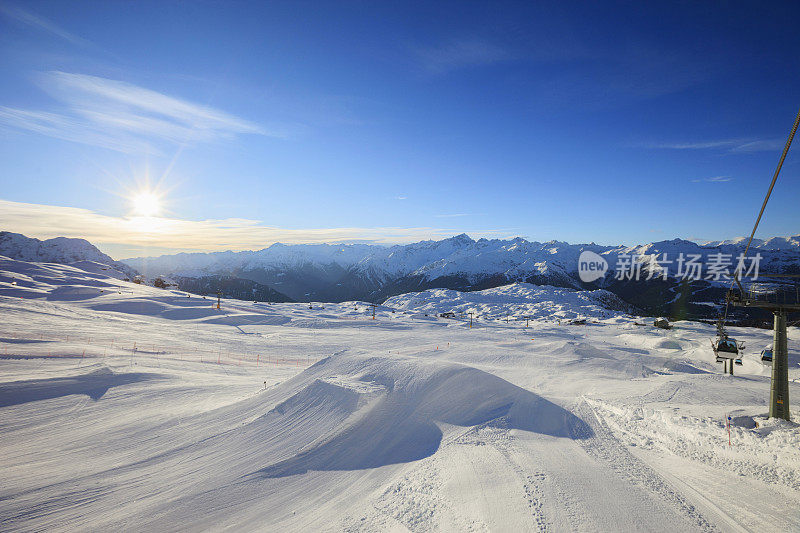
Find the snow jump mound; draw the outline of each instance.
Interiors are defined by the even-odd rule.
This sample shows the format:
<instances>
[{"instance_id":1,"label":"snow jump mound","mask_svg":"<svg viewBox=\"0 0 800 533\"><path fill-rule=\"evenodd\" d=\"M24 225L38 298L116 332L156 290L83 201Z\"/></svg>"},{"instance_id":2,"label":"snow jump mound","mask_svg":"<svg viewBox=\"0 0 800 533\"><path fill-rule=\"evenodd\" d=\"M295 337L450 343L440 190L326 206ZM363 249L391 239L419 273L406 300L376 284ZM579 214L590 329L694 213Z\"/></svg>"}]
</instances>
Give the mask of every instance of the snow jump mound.
<instances>
[{"instance_id":1,"label":"snow jump mound","mask_svg":"<svg viewBox=\"0 0 800 533\"><path fill-rule=\"evenodd\" d=\"M556 404L493 375L474 368L450 363L422 361L411 358L370 358L340 355L323 360L295 379L303 382L292 396L265 416L273 424L285 427L288 418L299 420L342 420L288 458L263 468L253 475L264 477L283 477L315 470L358 470L424 459L436 452L443 438L443 429L459 426L465 428L484 425L534 432L556 438L589 438L592 430L579 418Z\"/></svg>"}]
</instances>

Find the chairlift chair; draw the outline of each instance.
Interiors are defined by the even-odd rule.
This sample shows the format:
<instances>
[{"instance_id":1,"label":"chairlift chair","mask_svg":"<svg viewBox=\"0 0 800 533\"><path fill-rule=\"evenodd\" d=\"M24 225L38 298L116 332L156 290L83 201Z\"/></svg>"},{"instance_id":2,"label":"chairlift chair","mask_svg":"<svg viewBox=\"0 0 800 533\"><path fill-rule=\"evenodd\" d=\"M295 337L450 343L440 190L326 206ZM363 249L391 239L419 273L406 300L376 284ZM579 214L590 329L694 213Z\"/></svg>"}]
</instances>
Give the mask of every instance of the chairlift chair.
<instances>
[{"instance_id":1,"label":"chairlift chair","mask_svg":"<svg viewBox=\"0 0 800 533\"><path fill-rule=\"evenodd\" d=\"M735 355L739 353L739 347L736 340L728 337L724 337L717 340L715 344L715 352L731 353Z\"/></svg>"},{"instance_id":2,"label":"chairlift chair","mask_svg":"<svg viewBox=\"0 0 800 533\"><path fill-rule=\"evenodd\" d=\"M715 341L717 342L712 341L712 348L715 354L717 362L722 362L726 359L737 359L741 360L740 351L743 347L734 339L726 336L722 336Z\"/></svg>"},{"instance_id":3,"label":"chairlift chair","mask_svg":"<svg viewBox=\"0 0 800 533\"><path fill-rule=\"evenodd\" d=\"M766 347L761 353L761 360L764 361L768 362L772 362L773 358L773 352L772 347Z\"/></svg>"},{"instance_id":4,"label":"chairlift chair","mask_svg":"<svg viewBox=\"0 0 800 533\"><path fill-rule=\"evenodd\" d=\"M717 362L723 362L727 359L733 359L738 360L738 364L741 364L741 358L740 351L744 349L744 344L736 341L736 339L729 337L726 331L723 318L721 316L717 323L717 340L711 342L712 346Z\"/></svg>"}]
</instances>

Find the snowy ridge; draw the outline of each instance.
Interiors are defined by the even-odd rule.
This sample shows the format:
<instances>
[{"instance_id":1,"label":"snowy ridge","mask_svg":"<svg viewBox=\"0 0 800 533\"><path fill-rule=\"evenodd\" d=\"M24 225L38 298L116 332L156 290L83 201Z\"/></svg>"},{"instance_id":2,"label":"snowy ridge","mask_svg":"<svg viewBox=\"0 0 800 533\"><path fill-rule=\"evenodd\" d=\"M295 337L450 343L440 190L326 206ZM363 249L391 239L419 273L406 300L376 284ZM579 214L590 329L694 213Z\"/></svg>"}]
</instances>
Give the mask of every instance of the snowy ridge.
<instances>
[{"instance_id":1,"label":"snowy ridge","mask_svg":"<svg viewBox=\"0 0 800 533\"><path fill-rule=\"evenodd\" d=\"M605 257L613 269L620 254L660 255L665 253L674 258L679 254L699 254L704 258L713 253L738 254L743 252L746 243L741 239L703 244L677 239L634 246L605 246L593 244L572 244L556 241L542 243L523 239L472 239L464 233L447 239L386 247L375 245L336 245L330 244L308 245L292 245L276 244L258 251L181 254L129 259L124 262L141 271L158 271L170 275L190 276L239 273L260 269L288 270L307 265L325 266L333 265L362 275L366 278L380 283L405 276L419 276L429 280L456 275L476 276L487 275L503 275L512 280L534 275L570 277L578 287L576 277L578 258L584 250L593 251ZM780 274L800 262L800 235L783 238L778 237L755 243L752 249L763 254L762 268Z\"/></svg>"},{"instance_id":2,"label":"snowy ridge","mask_svg":"<svg viewBox=\"0 0 800 533\"><path fill-rule=\"evenodd\" d=\"M579 319L583 318L604 319L620 316L634 311L632 307L624 302L611 292L603 290L583 291L522 283L516 283L509 285L480 291L462 292L445 289L430 289L425 291L405 294L389 298L383 305L419 313L440 314L450 312L460 315L473 313L475 317L490 320L504 320L509 317L514 320L535 319Z\"/></svg>"},{"instance_id":3,"label":"snowy ridge","mask_svg":"<svg viewBox=\"0 0 800 533\"><path fill-rule=\"evenodd\" d=\"M765 240L754 238L751 247L756 249L767 250L797 250L800 246L800 234L787 237L773 237ZM735 239L720 241L709 241L703 244L712 247L729 245L742 246L747 244L748 237L739 237Z\"/></svg>"},{"instance_id":4,"label":"snowy ridge","mask_svg":"<svg viewBox=\"0 0 800 533\"><path fill-rule=\"evenodd\" d=\"M82 239L60 237L44 240L26 237L22 234L0 231L0 255L18 260L66 264L82 262L94 262L111 266L115 269L124 272L130 277L137 273L126 264L115 261L86 240Z\"/></svg>"},{"instance_id":5,"label":"snowy ridge","mask_svg":"<svg viewBox=\"0 0 800 533\"><path fill-rule=\"evenodd\" d=\"M277 243L259 251L196 253L182 253L151 258L136 258L123 260L132 266L137 265L144 271L159 271L170 274L186 276L197 276L223 274L228 274L243 270L252 270L260 268L291 269L297 268L310 264L329 265L334 264L345 268L354 266L377 247L369 245L343 245L325 244L303 245L286 245Z\"/></svg>"}]
</instances>

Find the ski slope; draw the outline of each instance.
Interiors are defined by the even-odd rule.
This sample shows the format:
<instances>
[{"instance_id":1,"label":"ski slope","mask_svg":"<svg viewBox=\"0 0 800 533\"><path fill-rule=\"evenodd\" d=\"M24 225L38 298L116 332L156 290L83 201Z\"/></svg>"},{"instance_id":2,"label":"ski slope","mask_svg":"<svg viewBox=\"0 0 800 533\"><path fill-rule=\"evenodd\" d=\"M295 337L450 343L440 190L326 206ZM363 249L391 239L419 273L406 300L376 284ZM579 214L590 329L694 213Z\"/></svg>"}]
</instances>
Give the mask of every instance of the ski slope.
<instances>
[{"instance_id":1,"label":"ski slope","mask_svg":"<svg viewBox=\"0 0 800 533\"><path fill-rule=\"evenodd\" d=\"M98 262L67 265L0 260L0 465L0 528L4 531L55 530L482 531L788 531L800 529L800 426L765 418L770 369L755 356L771 339L770 331L734 328L731 333L748 345L736 377L723 375L709 348L713 327L684 321L669 331L635 325L634 319L595 303L597 313L586 314L585 302L550 294L553 313L546 313L548 289L513 286L490 296L445 294L449 298L485 298L474 320L436 318L431 301L416 303L412 294L373 309L362 303L272 304L224 300L218 311L215 300L124 282L123 275ZM799 331L789 328L791 396L800 402ZM526 329L521 313L503 312L503 297L513 309L536 291L539 313ZM558 324L571 313L591 318L586 325ZM730 447L724 422L727 414L733 418Z\"/></svg>"},{"instance_id":2,"label":"ski slope","mask_svg":"<svg viewBox=\"0 0 800 533\"><path fill-rule=\"evenodd\" d=\"M488 320L503 320L512 318L516 320L535 319L563 320L586 319L613 319L618 318L625 321L631 318L622 313L634 311L631 306L609 291L600 289L588 291L546 286L539 286L526 283L513 283L508 285L479 291L463 292L447 289L429 289L424 291L407 293L389 298L384 304L395 308L439 315L450 312L458 316L472 314Z\"/></svg>"}]
</instances>

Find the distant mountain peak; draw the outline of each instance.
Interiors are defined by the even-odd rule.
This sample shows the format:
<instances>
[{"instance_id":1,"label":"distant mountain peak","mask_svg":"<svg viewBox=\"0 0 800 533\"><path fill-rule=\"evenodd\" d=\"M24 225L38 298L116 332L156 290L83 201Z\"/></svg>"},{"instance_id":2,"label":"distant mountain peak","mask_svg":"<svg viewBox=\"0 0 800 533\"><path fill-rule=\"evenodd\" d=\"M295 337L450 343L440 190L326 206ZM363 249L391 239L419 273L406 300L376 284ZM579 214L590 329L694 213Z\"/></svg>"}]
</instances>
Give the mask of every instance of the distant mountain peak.
<instances>
[{"instance_id":1,"label":"distant mountain peak","mask_svg":"<svg viewBox=\"0 0 800 533\"><path fill-rule=\"evenodd\" d=\"M465 233L460 234L444 240L459 243L468 244L472 244L475 242L470 236Z\"/></svg>"},{"instance_id":2,"label":"distant mountain peak","mask_svg":"<svg viewBox=\"0 0 800 533\"><path fill-rule=\"evenodd\" d=\"M102 252L87 240L79 238L58 237L45 240L28 237L24 235L7 231L0 231L0 254L15 260L34 262L43 262L67 264L86 261L100 263L112 266L132 276L137 274L132 268L125 264L115 261L110 257Z\"/></svg>"}]
</instances>

